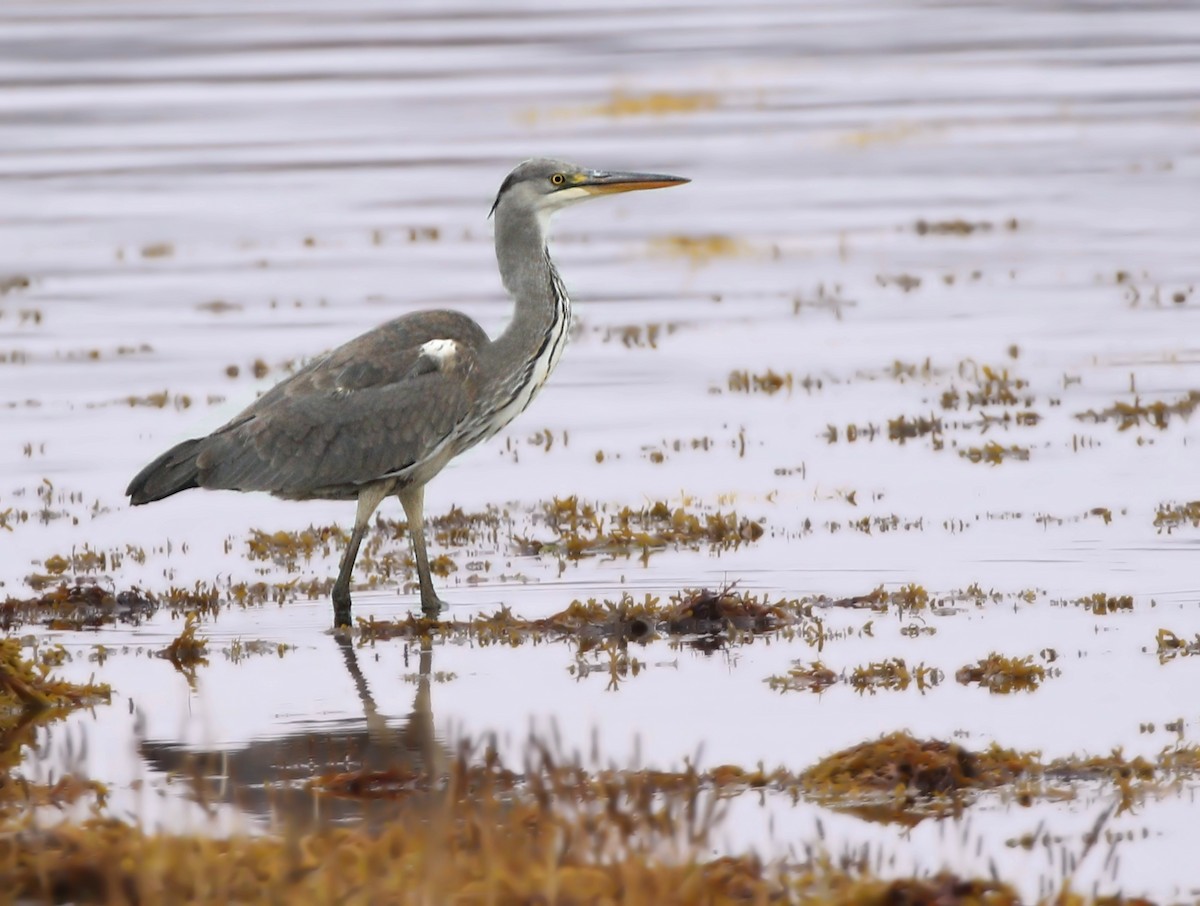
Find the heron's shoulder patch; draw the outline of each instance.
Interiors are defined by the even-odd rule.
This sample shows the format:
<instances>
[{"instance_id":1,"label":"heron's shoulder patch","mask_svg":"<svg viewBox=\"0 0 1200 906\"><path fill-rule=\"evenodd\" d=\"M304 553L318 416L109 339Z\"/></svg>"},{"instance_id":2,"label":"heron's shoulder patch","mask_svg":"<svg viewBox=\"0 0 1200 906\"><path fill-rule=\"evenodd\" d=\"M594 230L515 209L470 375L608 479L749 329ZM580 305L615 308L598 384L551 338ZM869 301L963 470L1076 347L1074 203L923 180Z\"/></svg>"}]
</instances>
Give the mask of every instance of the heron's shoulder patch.
<instances>
[{"instance_id":1,"label":"heron's shoulder patch","mask_svg":"<svg viewBox=\"0 0 1200 906\"><path fill-rule=\"evenodd\" d=\"M452 338L435 338L422 343L417 349L417 357L409 375L414 376L436 372L463 378L475 372L475 354L470 344Z\"/></svg>"},{"instance_id":2,"label":"heron's shoulder patch","mask_svg":"<svg viewBox=\"0 0 1200 906\"><path fill-rule=\"evenodd\" d=\"M419 348L421 358L431 361L438 368L443 370L452 367L462 351L462 345L454 339L442 338L436 338L423 343Z\"/></svg>"}]
</instances>

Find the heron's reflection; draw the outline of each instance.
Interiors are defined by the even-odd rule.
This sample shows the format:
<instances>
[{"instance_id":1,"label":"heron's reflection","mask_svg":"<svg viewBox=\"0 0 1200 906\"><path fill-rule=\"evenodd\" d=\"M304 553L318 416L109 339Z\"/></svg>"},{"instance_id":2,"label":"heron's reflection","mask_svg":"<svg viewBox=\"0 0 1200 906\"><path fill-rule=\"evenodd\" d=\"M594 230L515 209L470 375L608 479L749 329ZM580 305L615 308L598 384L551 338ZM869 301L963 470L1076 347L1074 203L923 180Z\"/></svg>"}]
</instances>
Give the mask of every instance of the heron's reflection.
<instances>
[{"instance_id":1,"label":"heron's reflection","mask_svg":"<svg viewBox=\"0 0 1200 906\"><path fill-rule=\"evenodd\" d=\"M379 711L358 661L357 650L348 634L338 633L336 639L362 705L363 717L302 727L293 735L248 741L240 747L207 751L175 742L141 741L138 751L149 768L191 781L196 799L204 804L230 803L249 817L282 823L296 830L353 819L381 819L395 812L396 800L352 798L315 793L306 782L316 777L344 772L385 772L426 778L403 800L406 807L419 806L422 800L434 795L450 753L435 734L430 687L433 655L431 639L421 640L416 690L411 712L400 725L391 725Z\"/></svg>"}]
</instances>

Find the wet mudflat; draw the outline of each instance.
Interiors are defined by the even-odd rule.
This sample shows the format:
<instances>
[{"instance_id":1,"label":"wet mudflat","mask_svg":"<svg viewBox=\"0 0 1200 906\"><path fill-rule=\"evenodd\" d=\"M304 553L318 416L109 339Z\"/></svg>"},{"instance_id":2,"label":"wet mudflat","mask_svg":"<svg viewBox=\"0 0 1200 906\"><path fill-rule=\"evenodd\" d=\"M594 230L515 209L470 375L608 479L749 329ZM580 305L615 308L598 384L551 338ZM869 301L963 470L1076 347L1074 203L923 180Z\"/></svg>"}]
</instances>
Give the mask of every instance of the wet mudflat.
<instances>
[{"instance_id":1,"label":"wet mudflat","mask_svg":"<svg viewBox=\"0 0 1200 906\"><path fill-rule=\"evenodd\" d=\"M872 878L996 878L1025 900L1071 891L1194 900L1200 610L1200 489L1193 475L1200 368L1194 187L1200 164L1200 21L1185 3L1123 9L861 4L823 6L525 9L201 5L9 4L0 15L0 601L6 643L0 683L6 788L35 790L0 814L52 836L60 818L100 814L161 837L155 859L190 859L182 834L258 835L245 865L271 865L271 842L311 835L288 879L316 877L331 827L420 853L448 827L551 827L577 843L554 876L514 867L552 856L488 845L484 869L461 838L423 882L442 893L516 874L579 896L660 899L665 889L866 898L813 869L823 856ZM440 305L464 310L495 334L508 316L485 214L501 178L520 158L542 155L691 176L685 189L599 201L558 218L552 250L577 305L573 342L543 395L504 434L453 463L426 491L433 555L449 610L437 625L419 621L400 505L386 503L358 561L354 634L332 635L329 590L354 507L195 491L132 511L121 494L130 476L170 443L211 430L304 360L397 314ZM621 841L656 868L707 859L694 877L612 870L614 838L569 831L589 808L620 817ZM930 880L924 896L982 893ZM40 675L108 690L39 687ZM756 852L777 876L740 860Z\"/></svg>"}]
</instances>

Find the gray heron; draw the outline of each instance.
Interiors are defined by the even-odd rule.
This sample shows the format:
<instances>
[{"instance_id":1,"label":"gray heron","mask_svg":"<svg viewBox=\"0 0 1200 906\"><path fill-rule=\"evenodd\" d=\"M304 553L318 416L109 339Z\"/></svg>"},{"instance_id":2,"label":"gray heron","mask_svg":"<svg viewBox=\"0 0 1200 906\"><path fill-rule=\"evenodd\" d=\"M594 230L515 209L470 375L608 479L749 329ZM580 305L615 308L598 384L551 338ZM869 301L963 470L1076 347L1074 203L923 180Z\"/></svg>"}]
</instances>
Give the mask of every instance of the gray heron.
<instances>
[{"instance_id":1,"label":"gray heron","mask_svg":"<svg viewBox=\"0 0 1200 906\"><path fill-rule=\"evenodd\" d=\"M280 498L357 500L355 521L332 592L335 627L351 624L351 575L370 517L385 498L397 494L405 512L417 570L423 615L434 619L444 606L433 588L424 533L423 488L453 457L496 434L528 406L558 362L568 338L571 302L546 247L550 217L566 206L595 196L683 184L690 180L670 175L592 170L557 160L535 159L520 164L506 177L493 204L495 247L502 282L516 304L509 326L494 340L472 319L456 311L423 311L396 318L324 354L266 392L232 420L208 436L182 441L149 464L131 481L126 491L133 505L146 504L192 488L264 491Z\"/></svg>"}]
</instances>

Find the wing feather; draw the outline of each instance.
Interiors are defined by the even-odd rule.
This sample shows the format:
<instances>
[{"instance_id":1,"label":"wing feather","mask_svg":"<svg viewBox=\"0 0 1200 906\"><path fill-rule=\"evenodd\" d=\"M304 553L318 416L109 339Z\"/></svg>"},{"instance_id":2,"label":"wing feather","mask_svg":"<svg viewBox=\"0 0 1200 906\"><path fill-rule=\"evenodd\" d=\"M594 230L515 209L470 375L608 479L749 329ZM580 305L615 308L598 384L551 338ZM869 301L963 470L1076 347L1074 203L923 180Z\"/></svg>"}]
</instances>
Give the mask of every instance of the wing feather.
<instances>
[{"instance_id":1,"label":"wing feather","mask_svg":"<svg viewBox=\"0 0 1200 906\"><path fill-rule=\"evenodd\" d=\"M392 321L324 355L273 388L205 441L196 459L201 487L266 491L288 497L324 496L339 489L352 494L355 487L393 474L433 456L468 416L479 389L475 350L489 341L481 328L467 317L453 312L428 312ZM460 352L448 366L422 356L421 345L436 339L454 339Z\"/></svg>"}]
</instances>

